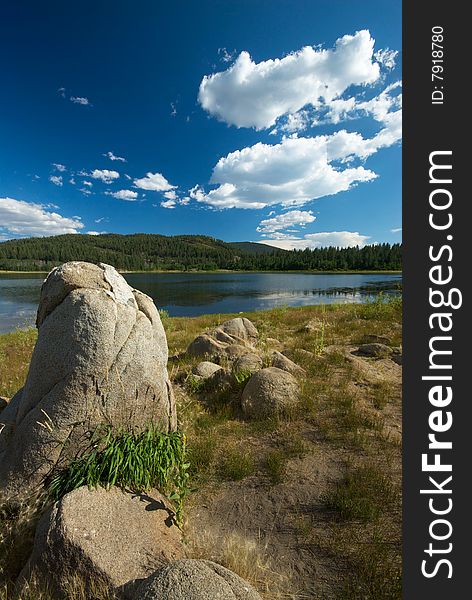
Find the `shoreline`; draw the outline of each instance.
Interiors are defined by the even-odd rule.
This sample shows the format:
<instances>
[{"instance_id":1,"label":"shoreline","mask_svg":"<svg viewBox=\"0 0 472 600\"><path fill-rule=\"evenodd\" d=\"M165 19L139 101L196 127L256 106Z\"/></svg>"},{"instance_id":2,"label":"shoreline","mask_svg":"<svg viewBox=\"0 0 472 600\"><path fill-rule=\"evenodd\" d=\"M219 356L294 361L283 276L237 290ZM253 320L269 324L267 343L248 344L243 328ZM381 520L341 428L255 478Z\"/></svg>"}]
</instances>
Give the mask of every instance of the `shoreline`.
<instances>
[{"instance_id":1,"label":"shoreline","mask_svg":"<svg viewBox=\"0 0 472 600\"><path fill-rule=\"evenodd\" d=\"M402 270L333 270L329 271L317 270L260 270L255 271L249 270L223 270L223 269L207 271L208 270L191 270L187 271L177 270L147 270L143 271L135 270L130 271L116 269L120 274L224 274L228 273L243 274L286 274L284 273L293 274L342 275L360 274L365 275L375 274L382 275L402 275ZM22 271L0 270L0 275L16 275L20 274L31 275L47 275L50 271Z\"/></svg>"}]
</instances>

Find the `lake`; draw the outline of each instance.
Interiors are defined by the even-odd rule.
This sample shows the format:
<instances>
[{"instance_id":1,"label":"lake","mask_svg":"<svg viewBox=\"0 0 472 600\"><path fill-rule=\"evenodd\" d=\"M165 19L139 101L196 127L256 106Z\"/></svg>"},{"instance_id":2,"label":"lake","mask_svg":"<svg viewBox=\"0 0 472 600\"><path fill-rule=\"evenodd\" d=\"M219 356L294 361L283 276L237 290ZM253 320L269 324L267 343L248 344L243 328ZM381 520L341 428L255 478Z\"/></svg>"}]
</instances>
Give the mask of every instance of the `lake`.
<instances>
[{"instance_id":1,"label":"lake","mask_svg":"<svg viewBox=\"0 0 472 600\"><path fill-rule=\"evenodd\" d=\"M279 306L294 306L339 303L365 302L380 293L395 295L401 292L402 274L325 274L303 273L226 273L132 273L124 275L130 285L151 296L160 309L165 309L172 316L194 316L211 313L233 313L273 308ZM42 274L0 274L0 333L10 332L19 327L32 326L34 322L41 284L44 278Z\"/></svg>"}]
</instances>

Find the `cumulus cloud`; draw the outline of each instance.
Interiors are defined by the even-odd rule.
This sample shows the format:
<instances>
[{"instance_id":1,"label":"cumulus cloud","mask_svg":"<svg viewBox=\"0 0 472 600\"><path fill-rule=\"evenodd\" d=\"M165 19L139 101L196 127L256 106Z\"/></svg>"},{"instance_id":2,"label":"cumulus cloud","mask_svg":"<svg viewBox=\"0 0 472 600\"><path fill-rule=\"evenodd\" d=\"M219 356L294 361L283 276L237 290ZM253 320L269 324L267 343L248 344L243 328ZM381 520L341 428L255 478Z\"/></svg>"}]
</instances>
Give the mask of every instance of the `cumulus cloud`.
<instances>
[{"instance_id":1,"label":"cumulus cloud","mask_svg":"<svg viewBox=\"0 0 472 600\"><path fill-rule=\"evenodd\" d=\"M93 185L93 183L89 181L85 180L84 182L83 180L83 185L85 185L89 187L92 187Z\"/></svg>"},{"instance_id":2,"label":"cumulus cloud","mask_svg":"<svg viewBox=\"0 0 472 600\"><path fill-rule=\"evenodd\" d=\"M95 168L90 175L93 179L98 179L108 184L114 180L120 177L120 175L117 171L105 169L101 170Z\"/></svg>"},{"instance_id":3,"label":"cumulus cloud","mask_svg":"<svg viewBox=\"0 0 472 600\"><path fill-rule=\"evenodd\" d=\"M198 100L204 109L219 120L238 127L253 127L259 130L273 126L279 117L296 113L309 104L316 108L337 98L351 85L364 85L376 82L380 76L380 67L373 57L374 40L366 29L353 35L346 35L337 40L333 49L323 49L307 46L283 58L255 63L248 52L241 52L237 59L227 70L205 76L200 84Z\"/></svg>"},{"instance_id":4,"label":"cumulus cloud","mask_svg":"<svg viewBox=\"0 0 472 600\"><path fill-rule=\"evenodd\" d=\"M116 155L111 151L109 151L104 154L103 155L103 156L108 158L112 161L114 161L127 162L125 158Z\"/></svg>"},{"instance_id":5,"label":"cumulus cloud","mask_svg":"<svg viewBox=\"0 0 472 600\"><path fill-rule=\"evenodd\" d=\"M396 64L396 58L398 54L398 51L387 48L385 49L381 49L377 51L374 55L375 59L383 66L388 70L392 70Z\"/></svg>"},{"instance_id":6,"label":"cumulus cloud","mask_svg":"<svg viewBox=\"0 0 472 600\"><path fill-rule=\"evenodd\" d=\"M327 247L333 246L338 247L352 247L356 246L363 247L371 237L358 232L340 231L333 231L331 232L322 232L307 234L302 237L288 236L283 234L279 236L274 236L270 239L264 239L263 243L269 245L279 248L289 250L310 248Z\"/></svg>"},{"instance_id":7,"label":"cumulus cloud","mask_svg":"<svg viewBox=\"0 0 472 600\"><path fill-rule=\"evenodd\" d=\"M108 233L103 231L102 232L94 231L87 231L86 234L88 235L97 236L102 235Z\"/></svg>"},{"instance_id":8,"label":"cumulus cloud","mask_svg":"<svg viewBox=\"0 0 472 600\"><path fill-rule=\"evenodd\" d=\"M48 206L5 197L0 199L0 230L11 236L47 236L74 233L78 233L84 226L79 217L68 218L64 217L48 208Z\"/></svg>"},{"instance_id":9,"label":"cumulus cloud","mask_svg":"<svg viewBox=\"0 0 472 600\"><path fill-rule=\"evenodd\" d=\"M52 163L53 168L58 171L61 172L65 172L66 170L66 169L65 165L58 163Z\"/></svg>"},{"instance_id":10,"label":"cumulus cloud","mask_svg":"<svg viewBox=\"0 0 472 600\"><path fill-rule=\"evenodd\" d=\"M136 201L138 197L138 193L134 191L130 190L126 190L124 189L114 192L106 192L106 194L118 199L126 201Z\"/></svg>"},{"instance_id":11,"label":"cumulus cloud","mask_svg":"<svg viewBox=\"0 0 472 600\"><path fill-rule=\"evenodd\" d=\"M72 103L87 106L92 106L91 103L88 98L84 97L72 96L71 95L70 100Z\"/></svg>"},{"instance_id":12,"label":"cumulus cloud","mask_svg":"<svg viewBox=\"0 0 472 600\"><path fill-rule=\"evenodd\" d=\"M167 200L160 203L160 206L167 209L171 209L175 208L176 204L176 201L171 199Z\"/></svg>"},{"instance_id":13,"label":"cumulus cloud","mask_svg":"<svg viewBox=\"0 0 472 600\"><path fill-rule=\"evenodd\" d=\"M163 194L166 199L171 200L177 200L177 195L175 191L173 190L169 190L171 191L168 191Z\"/></svg>"},{"instance_id":14,"label":"cumulus cloud","mask_svg":"<svg viewBox=\"0 0 472 600\"><path fill-rule=\"evenodd\" d=\"M156 173L148 172L145 177L138 179L134 179L134 185L138 188L151 191L164 192L169 191L176 188L178 186L171 185L164 176L160 173Z\"/></svg>"},{"instance_id":15,"label":"cumulus cloud","mask_svg":"<svg viewBox=\"0 0 472 600\"><path fill-rule=\"evenodd\" d=\"M49 181L55 185L61 187L63 186L63 180L62 176L51 175L49 178Z\"/></svg>"},{"instance_id":16,"label":"cumulus cloud","mask_svg":"<svg viewBox=\"0 0 472 600\"><path fill-rule=\"evenodd\" d=\"M311 211L306 211L294 210L278 215L274 217L262 220L257 228L257 231L266 234L271 234L295 227L303 227L307 224L314 222L316 218Z\"/></svg>"},{"instance_id":17,"label":"cumulus cloud","mask_svg":"<svg viewBox=\"0 0 472 600\"><path fill-rule=\"evenodd\" d=\"M348 166L344 164L360 157L365 158L389 142L381 133L371 139L365 139L359 134L342 130L332 135L307 138L285 138L278 144L271 145L260 143L231 153L219 160L214 169L210 182L219 186L207 193L198 185L189 190L190 197L198 201L219 208L247 208L258 209L273 205L292 206L301 206L314 199L348 190L355 184L375 179L378 175L362 166Z\"/></svg>"}]
</instances>

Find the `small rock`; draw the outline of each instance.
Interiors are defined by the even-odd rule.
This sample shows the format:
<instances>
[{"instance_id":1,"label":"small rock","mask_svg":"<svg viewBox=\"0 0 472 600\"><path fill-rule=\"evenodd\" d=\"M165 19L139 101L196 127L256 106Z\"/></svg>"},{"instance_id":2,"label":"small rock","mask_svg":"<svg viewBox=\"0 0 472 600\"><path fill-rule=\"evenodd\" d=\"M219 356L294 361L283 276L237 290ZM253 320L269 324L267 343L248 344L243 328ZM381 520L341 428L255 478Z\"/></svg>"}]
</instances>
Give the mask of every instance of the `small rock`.
<instances>
[{"instance_id":1,"label":"small rock","mask_svg":"<svg viewBox=\"0 0 472 600\"><path fill-rule=\"evenodd\" d=\"M359 346L358 351L359 354L365 356L377 358L384 358L390 356L392 353L392 349L388 346L384 344L378 343L371 343L367 344L363 344Z\"/></svg>"},{"instance_id":2,"label":"small rock","mask_svg":"<svg viewBox=\"0 0 472 600\"><path fill-rule=\"evenodd\" d=\"M190 559L176 561L160 569L141 583L132 600L249 600L262 600L260 595L256 592L252 586L237 575L224 567L211 561Z\"/></svg>"},{"instance_id":3,"label":"small rock","mask_svg":"<svg viewBox=\"0 0 472 600\"><path fill-rule=\"evenodd\" d=\"M390 338L383 336L372 334L367 334L363 336L362 337L361 344L369 344L376 343L383 344L389 346L391 346L392 343Z\"/></svg>"},{"instance_id":4,"label":"small rock","mask_svg":"<svg viewBox=\"0 0 472 600\"><path fill-rule=\"evenodd\" d=\"M215 372L222 369L220 365L207 361L203 361L194 366L192 370L193 374L200 377L204 379L211 377Z\"/></svg>"},{"instance_id":5,"label":"small rock","mask_svg":"<svg viewBox=\"0 0 472 600\"><path fill-rule=\"evenodd\" d=\"M117 590L133 584L134 580L145 578L168 561L184 557L181 533L173 520L173 512L162 495L154 490L146 494L134 494L115 488L108 490L101 487L90 491L85 485L66 495L42 516L37 527L32 555L20 576L20 581L26 581L33 569L51 579L48 583L59 590L63 588L68 573L77 573L87 581L101 580Z\"/></svg>"},{"instance_id":6,"label":"small rock","mask_svg":"<svg viewBox=\"0 0 472 600\"><path fill-rule=\"evenodd\" d=\"M300 394L300 389L296 380L293 375L285 371L275 367L270 367L261 370L254 374L248 382L243 391L241 402L242 409L245 415L249 417L260 418L277 415L282 413L296 404Z\"/></svg>"},{"instance_id":7,"label":"small rock","mask_svg":"<svg viewBox=\"0 0 472 600\"><path fill-rule=\"evenodd\" d=\"M306 371L290 359L284 355L279 352L275 351L272 355L272 366L281 369L290 373L294 375L305 375Z\"/></svg>"},{"instance_id":8,"label":"small rock","mask_svg":"<svg viewBox=\"0 0 472 600\"><path fill-rule=\"evenodd\" d=\"M321 332L326 325L323 321L317 318L313 318L308 321L299 331L305 333L310 333Z\"/></svg>"},{"instance_id":9,"label":"small rock","mask_svg":"<svg viewBox=\"0 0 472 600\"><path fill-rule=\"evenodd\" d=\"M263 365L263 362L261 357L253 353L246 353L239 357L235 362L233 366L233 372L237 373L240 372L247 372L254 373L262 369Z\"/></svg>"}]
</instances>

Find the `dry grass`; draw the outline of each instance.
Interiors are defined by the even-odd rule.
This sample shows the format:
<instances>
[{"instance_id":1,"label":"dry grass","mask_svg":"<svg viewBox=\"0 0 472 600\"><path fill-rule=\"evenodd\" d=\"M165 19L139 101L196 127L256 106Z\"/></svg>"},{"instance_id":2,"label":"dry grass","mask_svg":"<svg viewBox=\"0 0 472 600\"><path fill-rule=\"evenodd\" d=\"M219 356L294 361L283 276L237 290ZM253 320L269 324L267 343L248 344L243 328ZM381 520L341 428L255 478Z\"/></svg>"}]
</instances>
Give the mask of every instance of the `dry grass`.
<instances>
[{"instance_id":1,"label":"dry grass","mask_svg":"<svg viewBox=\"0 0 472 600\"><path fill-rule=\"evenodd\" d=\"M36 330L32 329L28 329L0 335L0 396L4 396L10 398L23 386L27 373L33 348L37 335Z\"/></svg>"}]
</instances>

